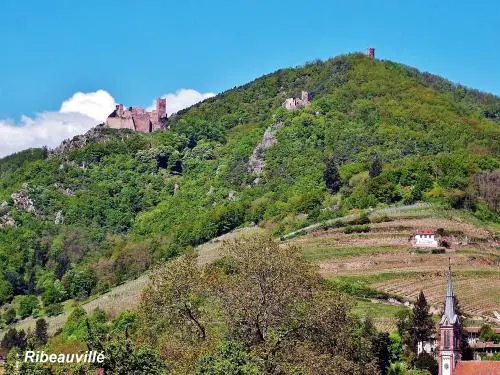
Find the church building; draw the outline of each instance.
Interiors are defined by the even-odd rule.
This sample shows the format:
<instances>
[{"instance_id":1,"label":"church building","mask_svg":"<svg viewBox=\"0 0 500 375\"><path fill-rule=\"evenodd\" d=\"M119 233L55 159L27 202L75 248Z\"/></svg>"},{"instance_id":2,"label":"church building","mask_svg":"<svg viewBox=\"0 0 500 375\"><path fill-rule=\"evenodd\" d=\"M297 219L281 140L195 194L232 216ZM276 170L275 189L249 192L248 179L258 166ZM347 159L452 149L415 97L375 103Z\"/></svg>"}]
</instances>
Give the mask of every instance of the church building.
<instances>
[{"instance_id":1,"label":"church building","mask_svg":"<svg viewBox=\"0 0 500 375\"><path fill-rule=\"evenodd\" d=\"M444 307L444 311L439 324L439 336L440 336L438 353L439 375L500 375L500 361L461 361L460 346L460 321L455 310L455 299L452 280L451 266L450 264L448 275L447 290Z\"/></svg>"}]
</instances>

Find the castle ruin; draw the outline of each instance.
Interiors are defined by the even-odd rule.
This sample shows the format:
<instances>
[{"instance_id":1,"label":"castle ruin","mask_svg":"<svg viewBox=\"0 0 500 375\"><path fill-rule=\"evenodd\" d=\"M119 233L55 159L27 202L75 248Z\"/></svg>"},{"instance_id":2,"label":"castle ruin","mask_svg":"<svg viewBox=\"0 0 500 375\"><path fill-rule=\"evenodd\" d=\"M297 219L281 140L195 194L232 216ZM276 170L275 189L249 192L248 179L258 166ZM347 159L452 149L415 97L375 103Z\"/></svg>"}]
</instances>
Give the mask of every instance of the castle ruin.
<instances>
[{"instance_id":1,"label":"castle ruin","mask_svg":"<svg viewBox=\"0 0 500 375\"><path fill-rule=\"evenodd\" d=\"M156 102L156 109L150 112L145 111L142 107L129 107L125 110L123 104L118 104L113 112L107 117L106 124L109 128L120 129L128 129L139 132L146 133L158 130L165 129L166 127L165 121L167 117L166 108L166 99L160 97Z\"/></svg>"},{"instance_id":2,"label":"castle ruin","mask_svg":"<svg viewBox=\"0 0 500 375\"><path fill-rule=\"evenodd\" d=\"M367 56L371 58L375 58L375 48L373 48L369 47L371 48L367 48L366 52Z\"/></svg>"},{"instance_id":3,"label":"castle ruin","mask_svg":"<svg viewBox=\"0 0 500 375\"><path fill-rule=\"evenodd\" d=\"M305 107L310 105L310 97L307 91L302 91L301 93L301 97L299 98L288 98L284 101L282 105L285 109L289 110L293 110L301 107Z\"/></svg>"}]
</instances>

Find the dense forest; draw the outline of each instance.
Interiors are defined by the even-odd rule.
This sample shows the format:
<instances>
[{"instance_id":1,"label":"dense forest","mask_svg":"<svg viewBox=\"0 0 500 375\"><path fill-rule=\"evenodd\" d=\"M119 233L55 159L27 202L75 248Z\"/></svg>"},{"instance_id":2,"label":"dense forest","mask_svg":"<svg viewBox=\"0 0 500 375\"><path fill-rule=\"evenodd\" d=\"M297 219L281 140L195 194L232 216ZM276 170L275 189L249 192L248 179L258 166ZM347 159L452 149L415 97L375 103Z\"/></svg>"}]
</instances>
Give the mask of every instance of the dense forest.
<instances>
[{"instance_id":1,"label":"dense forest","mask_svg":"<svg viewBox=\"0 0 500 375\"><path fill-rule=\"evenodd\" d=\"M76 142L57 152L40 149L23 151L0 160L0 298L3 325L27 316L55 315L62 311L62 302L69 299L83 300L139 275L153 265L181 254L189 247L193 247L240 226L254 224L270 229L274 235L279 236L304 226L357 211L390 205L427 201L469 211L484 222L499 222L500 98L454 84L446 80L394 62L374 60L359 53L306 64L300 67L280 70L240 87L229 90L171 116L168 130L149 134L141 134L98 127L82 142ZM262 171L252 169L248 162L267 129L272 131L276 144L254 155L265 165ZM309 91L312 105L289 112L280 106L286 98L298 96L302 90Z\"/></svg>"}]
</instances>

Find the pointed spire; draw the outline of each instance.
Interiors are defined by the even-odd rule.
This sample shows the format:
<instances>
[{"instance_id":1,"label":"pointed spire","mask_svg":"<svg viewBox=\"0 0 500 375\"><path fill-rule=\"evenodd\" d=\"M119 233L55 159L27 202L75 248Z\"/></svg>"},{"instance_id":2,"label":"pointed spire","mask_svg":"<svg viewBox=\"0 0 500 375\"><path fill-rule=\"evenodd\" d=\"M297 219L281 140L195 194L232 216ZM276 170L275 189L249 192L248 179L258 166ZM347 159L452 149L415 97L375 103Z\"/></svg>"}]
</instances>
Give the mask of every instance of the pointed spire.
<instances>
[{"instance_id":1,"label":"pointed spire","mask_svg":"<svg viewBox=\"0 0 500 375\"><path fill-rule=\"evenodd\" d=\"M441 324L445 323L452 324L456 322L458 318L455 312L455 299L454 295L452 279L451 262L451 256L449 259L449 266L447 286L447 293L445 299L445 306L444 313L441 319Z\"/></svg>"},{"instance_id":2,"label":"pointed spire","mask_svg":"<svg viewBox=\"0 0 500 375\"><path fill-rule=\"evenodd\" d=\"M451 261L451 257L449 257L449 267L448 276L447 289L447 293L446 297L454 297L452 280Z\"/></svg>"}]
</instances>

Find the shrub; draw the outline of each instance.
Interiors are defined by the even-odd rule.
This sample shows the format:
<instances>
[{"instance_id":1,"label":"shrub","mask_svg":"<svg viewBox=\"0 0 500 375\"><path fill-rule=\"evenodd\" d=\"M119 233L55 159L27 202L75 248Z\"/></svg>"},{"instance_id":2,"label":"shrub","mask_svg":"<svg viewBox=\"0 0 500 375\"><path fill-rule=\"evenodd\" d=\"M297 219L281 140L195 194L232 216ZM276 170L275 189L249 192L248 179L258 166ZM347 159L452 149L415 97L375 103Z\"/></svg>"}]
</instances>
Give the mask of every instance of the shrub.
<instances>
[{"instance_id":1,"label":"shrub","mask_svg":"<svg viewBox=\"0 0 500 375\"><path fill-rule=\"evenodd\" d=\"M56 316L61 314L64 310L63 305L60 303L55 303L45 307L45 311L48 317L49 316Z\"/></svg>"},{"instance_id":2,"label":"shrub","mask_svg":"<svg viewBox=\"0 0 500 375\"><path fill-rule=\"evenodd\" d=\"M16 313L15 309L11 307L6 310L3 315L3 318L6 324L8 325L12 323L16 320Z\"/></svg>"},{"instance_id":3,"label":"shrub","mask_svg":"<svg viewBox=\"0 0 500 375\"><path fill-rule=\"evenodd\" d=\"M367 225L349 225L345 227L343 231L345 234L358 233L363 233L368 232L370 231L370 227Z\"/></svg>"},{"instance_id":4,"label":"shrub","mask_svg":"<svg viewBox=\"0 0 500 375\"><path fill-rule=\"evenodd\" d=\"M370 224L370 220L367 214L366 213L362 213L360 216L360 217L354 219L349 222L349 224L354 225Z\"/></svg>"},{"instance_id":5,"label":"shrub","mask_svg":"<svg viewBox=\"0 0 500 375\"><path fill-rule=\"evenodd\" d=\"M17 311L18 315L22 318L25 318L31 315L32 315L33 311L39 308L39 304L38 299L36 296L32 295L28 295L24 296L19 296L17 301L18 305Z\"/></svg>"},{"instance_id":6,"label":"shrub","mask_svg":"<svg viewBox=\"0 0 500 375\"><path fill-rule=\"evenodd\" d=\"M389 222L394 220L394 219L386 215L381 215L383 216L379 216L371 217L370 220L372 223L376 223Z\"/></svg>"},{"instance_id":7,"label":"shrub","mask_svg":"<svg viewBox=\"0 0 500 375\"><path fill-rule=\"evenodd\" d=\"M258 358L247 352L241 344L235 342L229 341L220 344L216 351L206 355L199 360L195 375L223 374L228 375L252 375L265 374L262 370L262 361Z\"/></svg>"}]
</instances>

